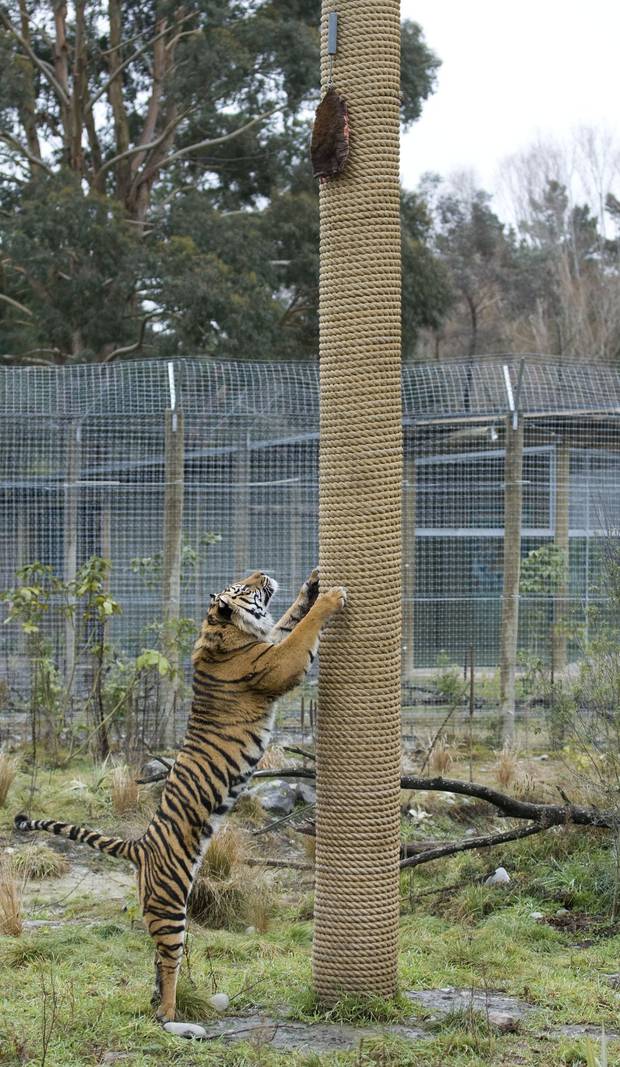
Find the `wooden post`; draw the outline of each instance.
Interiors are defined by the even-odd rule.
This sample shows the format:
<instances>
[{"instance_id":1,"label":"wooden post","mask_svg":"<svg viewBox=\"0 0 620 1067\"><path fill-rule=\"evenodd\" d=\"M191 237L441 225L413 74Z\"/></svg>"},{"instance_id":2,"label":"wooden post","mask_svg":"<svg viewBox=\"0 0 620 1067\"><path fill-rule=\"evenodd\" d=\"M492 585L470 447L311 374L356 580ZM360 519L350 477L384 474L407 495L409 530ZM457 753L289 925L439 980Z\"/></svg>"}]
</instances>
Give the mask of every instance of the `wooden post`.
<instances>
[{"instance_id":1,"label":"wooden post","mask_svg":"<svg viewBox=\"0 0 620 1067\"><path fill-rule=\"evenodd\" d=\"M108 560L111 566L112 560L111 531L111 519L110 498L107 490L105 491L101 501L100 522L100 554L103 559ZM110 575L109 570L104 580L104 589L107 593L110 588Z\"/></svg>"},{"instance_id":2,"label":"wooden post","mask_svg":"<svg viewBox=\"0 0 620 1067\"><path fill-rule=\"evenodd\" d=\"M473 721L475 706L475 653L473 644L471 644L469 650L470 685L469 688L469 780L473 783Z\"/></svg>"},{"instance_id":3,"label":"wooden post","mask_svg":"<svg viewBox=\"0 0 620 1067\"><path fill-rule=\"evenodd\" d=\"M236 452L233 459L233 484L235 496L235 573L233 577L237 579L242 579L254 569L254 563L249 560L250 518L250 461L247 434L245 439Z\"/></svg>"},{"instance_id":4,"label":"wooden post","mask_svg":"<svg viewBox=\"0 0 620 1067\"><path fill-rule=\"evenodd\" d=\"M165 679L162 688L162 718L160 728L160 743L168 747L174 746L176 738L176 717L179 682L180 661L176 628L180 613L183 506L184 502L184 423L182 411L167 409L165 413L165 475L163 549L162 604L164 625L163 638L163 650L177 674L172 678Z\"/></svg>"},{"instance_id":5,"label":"wooden post","mask_svg":"<svg viewBox=\"0 0 620 1067\"><path fill-rule=\"evenodd\" d=\"M515 429L512 415L507 417L505 427L504 553L503 572L503 585L500 646L500 699L504 741L510 741L514 735L515 721L515 687L519 612L519 590L521 549L523 442L523 422L520 418Z\"/></svg>"},{"instance_id":6,"label":"wooden post","mask_svg":"<svg viewBox=\"0 0 620 1067\"><path fill-rule=\"evenodd\" d=\"M79 490L78 486L81 464L81 424L77 422L69 425L66 446L66 477L64 489L64 510L63 525L64 543L63 554L64 558L63 577L65 584L75 581L77 570L78 527L79 505ZM75 597L69 596L69 604L74 610L72 614L67 616L65 623L65 684L69 695L75 682L77 634L77 620L75 616Z\"/></svg>"},{"instance_id":7,"label":"wooden post","mask_svg":"<svg viewBox=\"0 0 620 1067\"><path fill-rule=\"evenodd\" d=\"M558 673L565 669L567 664L567 637L565 627L568 608L569 574L569 508L570 486L570 449L567 441L563 440L557 444L555 456L555 518L554 543L556 548L562 552L564 563L562 574L555 596L552 642L552 659L553 675L555 679Z\"/></svg>"},{"instance_id":8,"label":"wooden post","mask_svg":"<svg viewBox=\"0 0 620 1067\"><path fill-rule=\"evenodd\" d=\"M404 683L413 681L415 661L414 648L415 628L414 624L415 614L414 598L415 594L416 536L416 462L412 439L406 441L405 452L405 479L403 507L403 537L402 576L404 596L403 609L403 634L402 679Z\"/></svg>"}]
</instances>

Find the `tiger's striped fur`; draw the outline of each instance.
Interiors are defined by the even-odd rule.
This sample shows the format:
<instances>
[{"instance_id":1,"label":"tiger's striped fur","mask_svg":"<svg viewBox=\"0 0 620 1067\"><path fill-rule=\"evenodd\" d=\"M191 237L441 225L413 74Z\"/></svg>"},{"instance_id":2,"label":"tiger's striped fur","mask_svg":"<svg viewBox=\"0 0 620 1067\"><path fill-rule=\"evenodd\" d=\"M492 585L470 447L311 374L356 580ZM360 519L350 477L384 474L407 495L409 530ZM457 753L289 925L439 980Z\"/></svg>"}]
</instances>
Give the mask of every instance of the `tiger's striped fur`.
<instances>
[{"instance_id":1,"label":"tiger's striped fur","mask_svg":"<svg viewBox=\"0 0 620 1067\"><path fill-rule=\"evenodd\" d=\"M17 830L44 830L82 842L111 855L126 857L136 866L139 897L146 926L155 942L156 986L153 1003L159 1003L158 1018L163 1021L174 1020L177 976L183 952L187 901L201 859L217 826L243 792L271 736L274 700L300 682L316 656L321 628L345 604L346 592L338 587L318 596L318 572L314 570L286 614L274 625L266 607L278 585L260 571L214 596L193 652L193 701L185 740L167 780L159 807L143 836L134 842L108 837L86 828L49 820L30 820L19 814L14 821Z\"/></svg>"}]
</instances>

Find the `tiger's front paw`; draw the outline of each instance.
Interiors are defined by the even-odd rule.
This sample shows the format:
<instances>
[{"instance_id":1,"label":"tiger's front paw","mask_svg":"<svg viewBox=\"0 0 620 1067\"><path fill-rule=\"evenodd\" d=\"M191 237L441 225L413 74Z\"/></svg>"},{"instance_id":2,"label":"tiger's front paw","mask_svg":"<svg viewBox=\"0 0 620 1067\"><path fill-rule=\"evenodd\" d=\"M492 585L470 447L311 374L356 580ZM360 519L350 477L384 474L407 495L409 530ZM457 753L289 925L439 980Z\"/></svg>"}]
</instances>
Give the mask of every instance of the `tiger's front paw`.
<instances>
[{"instance_id":1,"label":"tiger's front paw","mask_svg":"<svg viewBox=\"0 0 620 1067\"><path fill-rule=\"evenodd\" d=\"M302 591L307 601L308 607L312 606L316 600L319 593L319 568L314 568L302 586Z\"/></svg>"},{"instance_id":2,"label":"tiger's front paw","mask_svg":"<svg viewBox=\"0 0 620 1067\"><path fill-rule=\"evenodd\" d=\"M322 598L330 608L330 613L335 613L343 609L347 601L347 590L342 586L337 586L330 589L324 594Z\"/></svg>"}]
</instances>

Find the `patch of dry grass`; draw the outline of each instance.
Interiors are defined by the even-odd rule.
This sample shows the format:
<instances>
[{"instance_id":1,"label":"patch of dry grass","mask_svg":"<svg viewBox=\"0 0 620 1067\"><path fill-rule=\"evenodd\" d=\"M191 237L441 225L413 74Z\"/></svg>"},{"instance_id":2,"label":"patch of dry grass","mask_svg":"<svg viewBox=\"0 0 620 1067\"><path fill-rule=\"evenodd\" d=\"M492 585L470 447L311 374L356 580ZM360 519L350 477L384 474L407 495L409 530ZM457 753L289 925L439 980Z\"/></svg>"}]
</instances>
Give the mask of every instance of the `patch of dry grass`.
<instances>
[{"instance_id":1,"label":"patch of dry grass","mask_svg":"<svg viewBox=\"0 0 620 1067\"><path fill-rule=\"evenodd\" d=\"M5 805L8 793L17 773L17 767L15 762L5 753L0 752L0 808Z\"/></svg>"},{"instance_id":2,"label":"patch of dry grass","mask_svg":"<svg viewBox=\"0 0 620 1067\"><path fill-rule=\"evenodd\" d=\"M242 833L233 826L226 826L215 835L203 859L201 867L197 874L188 903L188 914L203 925L213 928L233 929L250 925L262 932L267 928L272 908L271 892L266 879L260 868L249 867L245 864L246 854L245 842Z\"/></svg>"},{"instance_id":3,"label":"patch of dry grass","mask_svg":"<svg viewBox=\"0 0 620 1067\"><path fill-rule=\"evenodd\" d=\"M70 864L64 855L45 845L37 843L23 847L12 856L14 870L29 879L36 880L47 878L59 877L69 871Z\"/></svg>"},{"instance_id":4,"label":"patch of dry grass","mask_svg":"<svg viewBox=\"0 0 620 1067\"><path fill-rule=\"evenodd\" d=\"M453 761L453 751L445 736L442 736L437 739L429 760L429 767L433 774L441 776L445 776L452 765Z\"/></svg>"},{"instance_id":5,"label":"patch of dry grass","mask_svg":"<svg viewBox=\"0 0 620 1067\"><path fill-rule=\"evenodd\" d=\"M516 749L510 744L506 743L498 754L497 761L493 769L494 776L499 785L505 789L511 785L516 780L519 768Z\"/></svg>"},{"instance_id":6,"label":"patch of dry grass","mask_svg":"<svg viewBox=\"0 0 620 1067\"><path fill-rule=\"evenodd\" d=\"M113 811L120 816L138 810L140 791L133 772L127 765L120 765L112 770L110 777L110 789Z\"/></svg>"},{"instance_id":7,"label":"patch of dry grass","mask_svg":"<svg viewBox=\"0 0 620 1067\"><path fill-rule=\"evenodd\" d=\"M23 930L22 905L22 895L27 875L18 878L13 861L13 857L5 853L0 856L0 934L19 938Z\"/></svg>"}]
</instances>

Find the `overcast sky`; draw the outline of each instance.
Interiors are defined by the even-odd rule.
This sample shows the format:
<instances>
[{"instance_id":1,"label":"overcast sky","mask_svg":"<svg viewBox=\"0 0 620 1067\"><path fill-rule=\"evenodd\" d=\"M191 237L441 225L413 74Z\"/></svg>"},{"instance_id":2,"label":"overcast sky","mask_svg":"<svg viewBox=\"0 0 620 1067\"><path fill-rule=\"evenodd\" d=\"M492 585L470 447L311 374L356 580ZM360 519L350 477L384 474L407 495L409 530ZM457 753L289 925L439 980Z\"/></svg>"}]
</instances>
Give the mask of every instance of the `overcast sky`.
<instances>
[{"instance_id":1,"label":"overcast sky","mask_svg":"<svg viewBox=\"0 0 620 1067\"><path fill-rule=\"evenodd\" d=\"M414 188L421 173L431 170L445 175L453 170L474 169L481 185L493 192L496 182L498 165L503 158L526 147L540 136L569 139L571 129L584 124L600 127L616 135L620 100L620 2L613 0L471 0L402 0L402 17L415 20L422 26L427 42L442 60L436 93L425 104L421 120L402 138L401 167L404 186Z\"/></svg>"}]
</instances>

